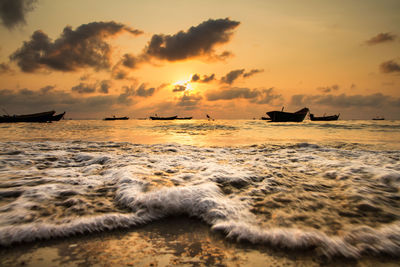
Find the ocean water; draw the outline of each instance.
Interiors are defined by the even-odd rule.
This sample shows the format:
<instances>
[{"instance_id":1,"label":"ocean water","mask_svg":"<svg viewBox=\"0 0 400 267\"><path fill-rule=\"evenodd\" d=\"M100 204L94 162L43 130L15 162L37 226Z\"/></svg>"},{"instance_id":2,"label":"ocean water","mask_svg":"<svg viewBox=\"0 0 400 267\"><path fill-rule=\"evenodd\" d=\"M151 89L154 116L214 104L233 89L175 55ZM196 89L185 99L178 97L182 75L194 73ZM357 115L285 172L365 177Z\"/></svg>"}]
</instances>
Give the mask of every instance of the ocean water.
<instances>
[{"instance_id":1,"label":"ocean water","mask_svg":"<svg viewBox=\"0 0 400 267\"><path fill-rule=\"evenodd\" d=\"M47 124L0 124L0 246L80 235L150 224L171 216L187 216L203 222L232 242L244 241L257 246L268 246L276 249L304 251L329 258L342 257L357 259L367 256L399 257L400 251L400 121L345 121L329 122L273 123L257 120L226 120L156 121L140 120L118 121L66 121Z\"/></svg>"}]
</instances>

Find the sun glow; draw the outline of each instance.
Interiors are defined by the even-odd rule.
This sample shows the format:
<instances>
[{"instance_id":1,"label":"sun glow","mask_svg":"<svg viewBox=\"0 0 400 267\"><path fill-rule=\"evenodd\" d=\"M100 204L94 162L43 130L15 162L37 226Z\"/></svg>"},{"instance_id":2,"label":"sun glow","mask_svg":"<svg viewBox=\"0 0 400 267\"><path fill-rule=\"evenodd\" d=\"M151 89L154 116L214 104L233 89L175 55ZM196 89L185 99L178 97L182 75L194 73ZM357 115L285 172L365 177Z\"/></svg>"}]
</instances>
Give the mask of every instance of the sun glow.
<instances>
[{"instance_id":1,"label":"sun glow","mask_svg":"<svg viewBox=\"0 0 400 267\"><path fill-rule=\"evenodd\" d=\"M188 80L181 80L177 81L174 83L173 84L174 88L180 88L178 87L185 88L185 89L181 91L192 91L196 88L195 87L191 82L191 79L186 79Z\"/></svg>"}]
</instances>

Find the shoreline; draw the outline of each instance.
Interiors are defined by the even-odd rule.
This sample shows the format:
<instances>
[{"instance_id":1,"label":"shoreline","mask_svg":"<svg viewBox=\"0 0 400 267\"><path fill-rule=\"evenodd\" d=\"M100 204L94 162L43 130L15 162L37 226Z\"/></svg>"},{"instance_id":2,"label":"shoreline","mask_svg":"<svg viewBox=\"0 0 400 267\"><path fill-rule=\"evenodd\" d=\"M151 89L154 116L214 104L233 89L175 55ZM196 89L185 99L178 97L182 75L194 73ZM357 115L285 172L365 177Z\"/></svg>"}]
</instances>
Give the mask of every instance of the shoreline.
<instances>
[{"instance_id":1,"label":"shoreline","mask_svg":"<svg viewBox=\"0 0 400 267\"><path fill-rule=\"evenodd\" d=\"M313 254L313 251L292 251L245 243L239 243L225 238L223 234L211 230L209 226L197 219L181 216L177 217L171 217L140 226L127 229L121 229L84 235L79 235L63 238L19 244L8 247L3 247L0 252L0 266L101 266L171 266L175 265L184 266L302 266L318 266L322 265L331 266L373 266L377 264L381 266L397 266L397 259L381 257L364 257L358 260L345 259L341 258L325 259Z\"/></svg>"}]
</instances>

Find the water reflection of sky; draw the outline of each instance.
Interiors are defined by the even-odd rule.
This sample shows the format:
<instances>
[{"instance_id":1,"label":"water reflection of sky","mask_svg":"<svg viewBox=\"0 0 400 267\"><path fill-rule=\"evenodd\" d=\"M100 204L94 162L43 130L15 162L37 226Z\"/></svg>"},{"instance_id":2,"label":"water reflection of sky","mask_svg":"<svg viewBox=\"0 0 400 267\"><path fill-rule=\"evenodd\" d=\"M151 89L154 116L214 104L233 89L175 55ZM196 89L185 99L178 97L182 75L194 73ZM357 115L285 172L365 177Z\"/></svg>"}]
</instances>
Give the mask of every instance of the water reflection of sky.
<instances>
[{"instance_id":1,"label":"water reflection of sky","mask_svg":"<svg viewBox=\"0 0 400 267\"><path fill-rule=\"evenodd\" d=\"M352 121L318 122L307 121L300 123L274 123L258 120L224 120L208 121L204 120L164 121L138 120L120 121L80 120L72 121L62 121L48 124L36 123L4 124L0 125L0 141L39 141L50 140L55 141L76 140L99 141L123 141L144 144L167 143L176 143L205 146L246 145L269 143L292 143L305 142L316 143L343 142L367 144L378 144L399 147L397 143L400 138L400 121Z\"/></svg>"}]
</instances>

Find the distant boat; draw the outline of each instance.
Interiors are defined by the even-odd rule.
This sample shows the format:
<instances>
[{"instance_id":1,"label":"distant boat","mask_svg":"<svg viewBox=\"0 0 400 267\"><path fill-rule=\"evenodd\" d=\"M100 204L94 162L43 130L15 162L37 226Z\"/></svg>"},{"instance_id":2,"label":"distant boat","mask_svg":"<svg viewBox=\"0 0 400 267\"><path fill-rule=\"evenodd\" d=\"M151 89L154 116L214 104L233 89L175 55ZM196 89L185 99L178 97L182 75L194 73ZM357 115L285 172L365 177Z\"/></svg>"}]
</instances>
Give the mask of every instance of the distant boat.
<instances>
[{"instance_id":1,"label":"distant boat","mask_svg":"<svg viewBox=\"0 0 400 267\"><path fill-rule=\"evenodd\" d=\"M108 121L121 120L127 120L130 118L128 117L118 117L112 116L114 117L107 117L102 120L104 120Z\"/></svg>"},{"instance_id":2,"label":"distant boat","mask_svg":"<svg viewBox=\"0 0 400 267\"><path fill-rule=\"evenodd\" d=\"M51 121L60 121L64 116L66 112L61 113L56 115L54 115L51 117Z\"/></svg>"},{"instance_id":3,"label":"distant boat","mask_svg":"<svg viewBox=\"0 0 400 267\"><path fill-rule=\"evenodd\" d=\"M173 120L177 119L177 116L166 117L150 116L150 119L153 120Z\"/></svg>"},{"instance_id":4,"label":"distant boat","mask_svg":"<svg viewBox=\"0 0 400 267\"><path fill-rule=\"evenodd\" d=\"M177 120L190 120L193 118L191 117L176 117Z\"/></svg>"},{"instance_id":5,"label":"distant boat","mask_svg":"<svg viewBox=\"0 0 400 267\"><path fill-rule=\"evenodd\" d=\"M376 117L375 117L371 120L385 120L385 118L378 116Z\"/></svg>"},{"instance_id":6,"label":"distant boat","mask_svg":"<svg viewBox=\"0 0 400 267\"><path fill-rule=\"evenodd\" d=\"M31 114L19 115L6 115L0 116L0 123L5 123L26 122L49 122L53 121L53 116L54 118L55 111L46 111L48 112L35 113Z\"/></svg>"},{"instance_id":7,"label":"distant boat","mask_svg":"<svg viewBox=\"0 0 400 267\"><path fill-rule=\"evenodd\" d=\"M312 115L310 112L310 120L313 121L333 121L338 120L338 119L340 115L340 112L338 115L334 115L326 116L325 115L320 117L315 117L313 113Z\"/></svg>"},{"instance_id":8,"label":"distant boat","mask_svg":"<svg viewBox=\"0 0 400 267\"><path fill-rule=\"evenodd\" d=\"M282 107L282 111L272 111L265 113L270 117L268 118L263 117L262 119L268 119L272 122L302 122L309 111L309 109L308 108L304 108L300 110L293 113L289 112L284 112Z\"/></svg>"}]
</instances>

